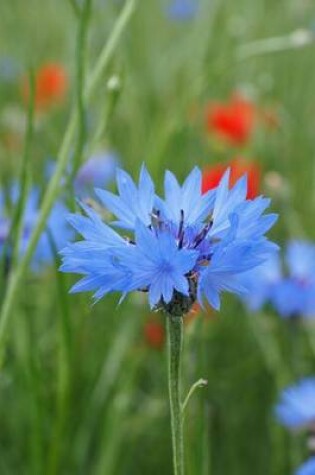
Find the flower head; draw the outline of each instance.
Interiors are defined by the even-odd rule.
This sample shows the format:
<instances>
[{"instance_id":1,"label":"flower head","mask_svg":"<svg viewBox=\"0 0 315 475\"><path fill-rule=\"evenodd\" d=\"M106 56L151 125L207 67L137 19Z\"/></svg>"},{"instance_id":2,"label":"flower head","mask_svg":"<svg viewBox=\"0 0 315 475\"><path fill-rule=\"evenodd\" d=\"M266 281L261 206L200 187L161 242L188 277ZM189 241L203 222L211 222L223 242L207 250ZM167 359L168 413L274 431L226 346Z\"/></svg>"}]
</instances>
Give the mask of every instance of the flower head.
<instances>
[{"instance_id":1,"label":"flower head","mask_svg":"<svg viewBox=\"0 0 315 475\"><path fill-rule=\"evenodd\" d=\"M57 63L47 63L38 70L35 77L35 106L37 110L47 110L52 106L60 102L64 99L68 85L68 80L66 72L63 66ZM24 98L28 101L30 94L29 85L25 78L22 85L22 90Z\"/></svg>"},{"instance_id":2,"label":"flower head","mask_svg":"<svg viewBox=\"0 0 315 475\"><path fill-rule=\"evenodd\" d=\"M315 473L315 455L308 460L301 466L298 469L295 473L295 475L314 475Z\"/></svg>"},{"instance_id":3,"label":"flower head","mask_svg":"<svg viewBox=\"0 0 315 475\"><path fill-rule=\"evenodd\" d=\"M273 256L264 264L248 273L244 274L243 278L247 281L250 292L244 299L252 310L258 310L267 300L271 303L279 314L284 317L290 317L297 316L310 317L315 316L315 245L307 241L293 240L288 243L284 259L283 266L277 257Z\"/></svg>"},{"instance_id":4,"label":"flower head","mask_svg":"<svg viewBox=\"0 0 315 475\"><path fill-rule=\"evenodd\" d=\"M61 201L57 201L53 207L48 219L45 231L42 234L38 242L36 250L34 254L32 263L33 269L37 270L43 265L53 261L55 250L59 251L66 243L72 237L73 233L66 220L69 211ZM7 258L10 259L10 246L9 240L12 220L11 218L13 208L19 198L20 190L18 186L14 184L9 191L10 210L6 209L5 203L7 202L3 191L0 192L0 205L1 209L0 232L0 249L1 253L5 249L8 254ZM26 200L23 221L22 232L19 251L22 256L27 247L31 233L37 222L39 211L39 188L33 187L30 191Z\"/></svg>"},{"instance_id":5,"label":"flower head","mask_svg":"<svg viewBox=\"0 0 315 475\"><path fill-rule=\"evenodd\" d=\"M281 263L278 254L272 254L265 262L253 270L244 274L242 278L244 283L249 290L249 292L243 297L250 311L255 311L260 310L263 306L270 298L274 290L275 286L277 286L282 277L281 272Z\"/></svg>"},{"instance_id":6,"label":"flower head","mask_svg":"<svg viewBox=\"0 0 315 475\"><path fill-rule=\"evenodd\" d=\"M233 186L237 181L240 178L245 174L247 174L247 199L253 199L259 195L261 172L259 164L254 161L249 161L241 157L237 157L227 164L220 163L208 166L203 170L202 191L206 192L216 187L219 183L226 170L230 168L231 171L230 176L230 186Z\"/></svg>"},{"instance_id":7,"label":"flower head","mask_svg":"<svg viewBox=\"0 0 315 475\"><path fill-rule=\"evenodd\" d=\"M201 304L206 300L217 310L220 305L220 293L225 290L235 293L242 293L246 291L239 278L242 273L262 263L277 247L265 238L264 233L275 223L276 215L262 215L269 202L261 197L254 200L246 200L246 179L242 178L229 190L229 170L224 176L216 189L203 194L201 189L202 173L196 167L181 186L171 171L165 174L165 198L156 197L153 181L144 165L141 169L138 186L124 170L117 170L117 184L119 196L104 190L96 190L96 194L105 208L117 217L112 226L127 230L128 235L124 237L104 222L94 210L83 205L86 216L74 215L70 216L70 223L83 237L82 241L70 244L62 251L63 263L61 270L81 274L85 276L73 287L72 292L94 290L94 296L97 300L112 291L126 293L137 290L147 292L151 308L163 310L173 315L182 315L189 312L196 300Z\"/></svg>"},{"instance_id":8,"label":"flower head","mask_svg":"<svg viewBox=\"0 0 315 475\"><path fill-rule=\"evenodd\" d=\"M279 401L275 409L276 416L280 423L291 429L295 429L312 426L315 422L315 377L310 377L301 380L296 384L285 389L282 393Z\"/></svg>"},{"instance_id":9,"label":"flower head","mask_svg":"<svg viewBox=\"0 0 315 475\"><path fill-rule=\"evenodd\" d=\"M77 195L81 197L85 195L96 187L106 187L114 181L117 167L119 163L118 155L115 152L103 150L90 156L82 165L79 169L74 178L74 188ZM48 159L45 165L45 175L49 180L54 173L56 166L56 160ZM73 160L69 161L65 176L62 179L61 184L64 185L71 175L73 168Z\"/></svg>"},{"instance_id":10,"label":"flower head","mask_svg":"<svg viewBox=\"0 0 315 475\"><path fill-rule=\"evenodd\" d=\"M273 291L272 300L275 307L280 314L285 317L296 316L300 316L311 317L315 316L315 245L310 242L298 240L289 242L286 250L285 261L287 272L285 276L278 284Z\"/></svg>"},{"instance_id":11,"label":"flower head","mask_svg":"<svg viewBox=\"0 0 315 475\"><path fill-rule=\"evenodd\" d=\"M95 154L88 158L86 162L82 164L75 178L74 185L76 191L80 193L85 190L92 187L106 187L110 182L114 180L117 166L119 162L118 156L113 152L104 151Z\"/></svg>"},{"instance_id":12,"label":"flower head","mask_svg":"<svg viewBox=\"0 0 315 475\"><path fill-rule=\"evenodd\" d=\"M5 83L11 83L16 80L20 72L21 68L21 66L15 58L8 56L1 56L0 59L0 80Z\"/></svg>"},{"instance_id":13,"label":"flower head","mask_svg":"<svg viewBox=\"0 0 315 475\"><path fill-rule=\"evenodd\" d=\"M169 17L173 20L181 20L179 21L190 20L196 14L197 10L197 4L198 0L172 0L167 10Z\"/></svg>"},{"instance_id":14,"label":"flower head","mask_svg":"<svg viewBox=\"0 0 315 475\"><path fill-rule=\"evenodd\" d=\"M255 108L252 102L238 93L233 95L229 102L225 103L215 102L209 104L206 110L206 122L208 131L229 144L238 146L246 144L250 138L254 129L255 119Z\"/></svg>"}]
</instances>

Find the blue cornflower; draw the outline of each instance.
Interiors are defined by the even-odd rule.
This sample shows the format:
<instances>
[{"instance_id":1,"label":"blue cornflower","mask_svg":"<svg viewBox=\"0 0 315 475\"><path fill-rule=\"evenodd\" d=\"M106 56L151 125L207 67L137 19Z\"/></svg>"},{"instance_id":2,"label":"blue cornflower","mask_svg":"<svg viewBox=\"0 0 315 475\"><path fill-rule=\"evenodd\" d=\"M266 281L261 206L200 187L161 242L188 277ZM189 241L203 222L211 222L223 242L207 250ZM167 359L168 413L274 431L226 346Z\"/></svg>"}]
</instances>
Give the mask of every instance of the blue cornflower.
<instances>
[{"instance_id":1,"label":"blue cornflower","mask_svg":"<svg viewBox=\"0 0 315 475\"><path fill-rule=\"evenodd\" d=\"M272 297L272 302L279 313L285 317L292 316L301 316L310 317L315 316L315 245L311 242L295 240L290 242L287 247L285 258L285 262L287 269L287 274L279 284L275 288Z\"/></svg>"},{"instance_id":2,"label":"blue cornflower","mask_svg":"<svg viewBox=\"0 0 315 475\"><path fill-rule=\"evenodd\" d=\"M285 259L285 263L287 268L287 272L284 278L274 289L272 297L272 302L279 313L284 317L297 316L311 317L315 315L315 244L305 241L292 241L288 244Z\"/></svg>"},{"instance_id":3,"label":"blue cornflower","mask_svg":"<svg viewBox=\"0 0 315 475\"><path fill-rule=\"evenodd\" d=\"M307 280L311 278L315 280L315 245L310 242L298 240L294 240L289 242L287 247L286 254L286 263L288 267L289 271L291 277L302 281Z\"/></svg>"},{"instance_id":4,"label":"blue cornflower","mask_svg":"<svg viewBox=\"0 0 315 475\"><path fill-rule=\"evenodd\" d=\"M196 300L202 305L205 299L217 310L220 305L220 293L224 290L239 294L247 291L240 281L241 274L263 263L278 247L266 239L264 234L276 220L276 215L262 215L268 203L262 198L246 201L247 184L245 177L238 181L233 188L229 189L229 171L225 174L217 188L205 194L201 192L201 170L194 168L181 187L172 172L166 171L164 183L165 193L164 200L156 195L154 184L145 166L141 169L138 186L125 171L118 169L116 174L118 195L99 189L95 191L103 207L118 218L110 226L102 221L101 216L89 206L82 205L86 216L72 215L69 219L70 223L83 237L82 241L69 244L61 253L63 257L62 271L83 274L83 278L72 288L73 292L93 290L97 300L109 292L117 291L123 294L137 290L147 292L151 308L164 310L173 315L182 315L188 312ZM127 236L122 235L113 228L127 230Z\"/></svg>"},{"instance_id":5,"label":"blue cornflower","mask_svg":"<svg viewBox=\"0 0 315 475\"><path fill-rule=\"evenodd\" d=\"M7 83L11 83L16 80L21 72L21 66L15 58L8 56L0 56L0 80L3 82Z\"/></svg>"},{"instance_id":6,"label":"blue cornflower","mask_svg":"<svg viewBox=\"0 0 315 475\"><path fill-rule=\"evenodd\" d=\"M243 298L250 311L259 311L269 299L273 292L274 288L278 285L282 278L281 263L278 254L272 254L264 263L253 270L244 274L242 278L249 291Z\"/></svg>"},{"instance_id":7,"label":"blue cornflower","mask_svg":"<svg viewBox=\"0 0 315 475\"><path fill-rule=\"evenodd\" d=\"M295 473L295 475L314 475L315 473L315 455L308 460L301 466L299 467Z\"/></svg>"},{"instance_id":8,"label":"blue cornflower","mask_svg":"<svg viewBox=\"0 0 315 475\"><path fill-rule=\"evenodd\" d=\"M197 12L198 6L198 0L171 0L171 2L167 9L168 16L173 20L178 20L182 21L189 20L194 17Z\"/></svg>"},{"instance_id":9,"label":"blue cornflower","mask_svg":"<svg viewBox=\"0 0 315 475\"><path fill-rule=\"evenodd\" d=\"M74 178L74 187L76 194L82 197L92 190L96 187L106 187L114 181L116 172L119 162L119 157L114 151L106 151L104 150L91 155L82 165L79 169ZM45 169L45 176L49 179L55 171L56 163L54 160L49 159L46 164ZM72 160L71 159L67 166L66 176L62 180L61 184L64 185L66 182L66 177L71 176L73 165Z\"/></svg>"},{"instance_id":10,"label":"blue cornflower","mask_svg":"<svg viewBox=\"0 0 315 475\"><path fill-rule=\"evenodd\" d=\"M68 209L61 201L57 201L54 205L47 221L46 228L39 240L33 257L32 266L36 270L42 265L52 262L54 257L54 253L53 246L58 251L63 248L69 239L73 236L73 232L67 222L66 217L69 213ZM10 188L7 198L4 192L0 189L0 207L2 216L0 222L0 253L4 248L9 262L10 256L11 249L8 240L10 235L11 223L11 219L14 207L18 200L20 193L19 185L15 184ZM33 187L29 192L26 200L23 220L22 233L19 248L20 255L23 255L28 244L29 238L37 221L40 208L39 195L39 188Z\"/></svg>"},{"instance_id":11,"label":"blue cornflower","mask_svg":"<svg viewBox=\"0 0 315 475\"><path fill-rule=\"evenodd\" d=\"M117 154L109 151L101 151L90 156L86 162L81 166L76 175L74 182L75 191L78 193L85 191L89 188L94 187L105 187L114 180L116 171L119 161Z\"/></svg>"},{"instance_id":12,"label":"blue cornflower","mask_svg":"<svg viewBox=\"0 0 315 475\"><path fill-rule=\"evenodd\" d=\"M309 377L301 380L296 384L285 389L282 393L279 401L275 409L275 413L278 420L285 426L291 429L295 429L312 426L315 422L315 377Z\"/></svg>"},{"instance_id":13,"label":"blue cornflower","mask_svg":"<svg viewBox=\"0 0 315 475\"><path fill-rule=\"evenodd\" d=\"M251 310L257 310L262 307L265 302L270 302L281 316L286 317L299 316L310 317L315 315L315 244L306 241L294 240L288 243L282 264L277 256L273 256L261 266L246 274L242 277L247 281L250 291L244 299Z\"/></svg>"}]
</instances>

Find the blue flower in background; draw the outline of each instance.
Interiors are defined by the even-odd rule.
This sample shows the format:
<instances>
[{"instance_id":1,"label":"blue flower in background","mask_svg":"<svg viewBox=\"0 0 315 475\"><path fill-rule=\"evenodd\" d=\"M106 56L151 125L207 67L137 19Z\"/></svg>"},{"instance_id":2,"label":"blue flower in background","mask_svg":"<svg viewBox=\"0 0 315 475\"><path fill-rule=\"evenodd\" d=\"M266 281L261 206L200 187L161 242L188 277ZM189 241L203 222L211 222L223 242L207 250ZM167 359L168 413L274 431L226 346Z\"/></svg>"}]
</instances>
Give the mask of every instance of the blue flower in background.
<instances>
[{"instance_id":1,"label":"blue flower in background","mask_svg":"<svg viewBox=\"0 0 315 475\"><path fill-rule=\"evenodd\" d=\"M245 301L250 310L259 310L266 302L270 302L282 317L288 317L299 316L310 317L315 316L315 244L305 241L292 240L288 243L282 266L278 257L274 255L261 266L247 273L243 277L250 291L245 297Z\"/></svg>"},{"instance_id":2,"label":"blue flower in background","mask_svg":"<svg viewBox=\"0 0 315 475\"><path fill-rule=\"evenodd\" d=\"M275 287L282 280L282 275L280 259L278 254L272 254L264 263L248 273L244 273L242 277L243 282L249 290L247 294L242 297L250 311L259 311L269 299Z\"/></svg>"},{"instance_id":3,"label":"blue flower in background","mask_svg":"<svg viewBox=\"0 0 315 475\"><path fill-rule=\"evenodd\" d=\"M7 83L12 83L10 82L16 81L20 74L22 69L20 64L12 57L6 56L1 56L0 59L0 80Z\"/></svg>"},{"instance_id":4,"label":"blue flower in background","mask_svg":"<svg viewBox=\"0 0 315 475\"><path fill-rule=\"evenodd\" d=\"M271 292L271 301L274 307L279 314L284 318L306 316L306 309L307 295L309 290L308 286L306 287L299 282L294 279L288 278L284 278L277 283L274 287Z\"/></svg>"},{"instance_id":5,"label":"blue flower in background","mask_svg":"<svg viewBox=\"0 0 315 475\"><path fill-rule=\"evenodd\" d=\"M263 263L278 247L265 238L264 234L276 219L276 215L261 215L266 207L259 199L246 201L247 179L240 179L232 189L228 188L229 170L217 188L203 195L201 191L201 172L197 167L192 171L181 187L171 172L165 173L165 199L158 197L155 193L154 183L144 165L141 169L138 186L125 171L118 169L116 174L118 196L106 190L97 189L96 193L103 207L118 218L111 226L128 230L128 235L124 237L102 221L101 217L90 207L82 205L86 216L72 215L69 220L71 224L82 236L83 240L68 245L61 253L63 257L62 271L83 274L83 278L72 288L72 292L93 291L95 299L99 299L109 292L116 291L124 294L137 290L147 292L151 308L164 310L173 315L182 315L188 312L196 300L202 305L205 298L217 310L220 305L220 293L225 290L237 294L246 293L246 287L241 283L240 276L245 272Z\"/></svg>"},{"instance_id":6,"label":"blue flower in background","mask_svg":"<svg viewBox=\"0 0 315 475\"><path fill-rule=\"evenodd\" d=\"M105 151L103 152L99 152L93 155L81 166L76 175L74 182L75 191L79 193L93 187L105 187L114 180L116 171L119 161L118 157L115 152Z\"/></svg>"},{"instance_id":7,"label":"blue flower in background","mask_svg":"<svg viewBox=\"0 0 315 475\"><path fill-rule=\"evenodd\" d=\"M182 21L189 20L194 17L197 12L198 6L198 0L171 0L171 2L167 9L168 16L173 20L177 20Z\"/></svg>"},{"instance_id":8,"label":"blue flower in background","mask_svg":"<svg viewBox=\"0 0 315 475\"><path fill-rule=\"evenodd\" d=\"M85 195L96 187L106 187L114 181L117 168L119 164L119 159L117 154L112 151L101 151L94 154L85 161L79 169L75 176L73 184L76 193L80 196ZM45 176L50 179L55 169L57 163L53 160L49 159L46 164L45 169ZM70 176L72 171L72 162L71 160L67 167L66 176ZM63 186L66 182L66 178L63 178L61 183Z\"/></svg>"},{"instance_id":9,"label":"blue flower in background","mask_svg":"<svg viewBox=\"0 0 315 475\"><path fill-rule=\"evenodd\" d=\"M285 389L282 393L279 401L275 409L275 414L280 423L291 429L296 429L309 426L315 423L315 380L314 376L309 378L304 378L296 384Z\"/></svg>"},{"instance_id":10,"label":"blue flower in background","mask_svg":"<svg viewBox=\"0 0 315 475\"><path fill-rule=\"evenodd\" d=\"M286 263L289 269L289 273L291 277L302 281L312 279L315 281L315 244L305 241L294 240L294 241L289 242L286 252Z\"/></svg>"},{"instance_id":11,"label":"blue flower in background","mask_svg":"<svg viewBox=\"0 0 315 475\"><path fill-rule=\"evenodd\" d=\"M47 221L46 228L39 239L36 250L33 257L32 266L34 270L38 270L41 265L53 262L54 256L53 245L58 252L74 234L67 222L66 217L70 212L62 202L57 201L53 207ZM14 207L18 200L20 192L19 186L15 184L9 189L9 195L6 199L4 192L0 190L0 206L1 210L0 231L0 252L5 248L8 253L8 260L10 255L10 244L7 240L9 239L11 224L11 219ZM30 236L37 221L40 209L39 194L39 188L33 187L30 191L25 204L22 232L19 249L21 256L25 252ZM7 199L10 203L10 213L6 208Z\"/></svg>"},{"instance_id":12,"label":"blue flower in background","mask_svg":"<svg viewBox=\"0 0 315 475\"><path fill-rule=\"evenodd\" d=\"M284 317L299 316L310 317L315 316L315 301L314 297L315 291L315 244L305 241L295 240L289 242L286 250L284 263L286 268L286 273L282 280L275 286L271 295L271 301L278 312Z\"/></svg>"},{"instance_id":13,"label":"blue flower in background","mask_svg":"<svg viewBox=\"0 0 315 475\"><path fill-rule=\"evenodd\" d=\"M299 467L295 473L295 475L314 475L315 473L315 456L313 456L301 466Z\"/></svg>"}]
</instances>

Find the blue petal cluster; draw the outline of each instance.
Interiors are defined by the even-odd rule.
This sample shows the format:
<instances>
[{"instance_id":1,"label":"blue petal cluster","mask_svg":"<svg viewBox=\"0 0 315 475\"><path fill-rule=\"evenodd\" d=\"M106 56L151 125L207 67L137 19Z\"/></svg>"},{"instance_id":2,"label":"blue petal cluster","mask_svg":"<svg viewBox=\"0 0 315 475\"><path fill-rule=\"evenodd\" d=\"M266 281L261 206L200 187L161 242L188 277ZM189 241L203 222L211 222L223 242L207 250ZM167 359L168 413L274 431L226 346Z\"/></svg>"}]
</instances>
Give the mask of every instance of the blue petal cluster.
<instances>
[{"instance_id":1,"label":"blue petal cluster","mask_svg":"<svg viewBox=\"0 0 315 475\"><path fill-rule=\"evenodd\" d=\"M119 158L116 152L104 150L91 155L81 166L75 176L73 185L76 193L79 197L85 196L96 187L106 187L114 181L117 168L119 164ZM49 159L46 164L45 169L45 175L49 180L55 171L56 163L54 160ZM72 160L69 161L65 177L62 178L61 185L64 185L67 181L67 177L70 177L73 171L73 165Z\"/></svg>"},{"instance_id":2,"label":"blue petal cluster","mask_svg":"<svg viewBox=\"0 0 315 475\"><path fill-rule=\"evenodd\" d=\"M138 186L125 171L118 169L116 174L118 195L102 189L94 190L102 206L117 217L111 226L103 222L101 216L89 206L82 205L85 215L70 215L70 224L82 235L83 240L68 245L61 253L63 257L62 271L82 274L83 278L72 288L72 292L93 291L96 300L113 291L124 294L137 290L147 292L151 308L161 308L173 315L182 315L188 312L196 299L202 305L205 300L217 310L220 306L220 293L225 290L237 294L246 293L246 288L242 283L240 277L243 273L263 263L277 247L263 235L274 223L277 218L274 214L262 215L270 201L261 197L254 200L246 200L247 184L245 176L229 189L229 169L217 188L205 194L201 192L201 170L194 168L181 187L172 172L166 171L164 183L165 195L163 199L156 195L154 184L145 166L141 169ZM123 230L123 234L116 232L113 227Z\"/></svg>"},{"instance_id":3,"label":"blue petal cluster","mask_svg":"<svg viewBox=\"0 0 315 475\"><path fill-rule=\"evenodd\" d=\"M7 83L11 83L17 80L22 70L22 66L14 57L6 56L0 56L0 78L1 82Z\"/></svg>"},{"instance_id":4,"label":"blue petal cluster","mask_svg":"<svg viewBox=\"0 0 315 475\"><path fill-rule=\"evenodd\" d=\"M271 303L279 314L284 317L300 316L309 317L315 316L315 245L311 242L294 240L289 242L285 253L283 265L277 255L272 255L269 260L262 265L244 275L243 278L250 290L249 294L245 297L245 301L251 310L258 310L267 302Z\"/></svg>"},{"instance_id":5,"label":"blue petal cluster","mask_svg":"<svg viewBox=\"0 0 315 475\"><path fill-rule=\"evenodd\" d=\"M81 166L75 178L74 185L75 191L79 193L83 192L92 187L106 187L110 182L114 181L117 166L119 162L118 156L114 152L108 151L102 151L94 154Z\"/></svg>"},{"instance_id":6,"label":"blue petal cluster","mask_svg":"<svg viewBox=\"0 0 315 475\"><path fill-rule=\"evenodd\" d=\"M295 429L309 426L315 423L315 377L309 377L301 380L296 384L285 389L282 393L279 401L275 409L276 416L280 423L291 429Z\"/></svg>"},{"instance_id":7,"label":"blue petal cluster","mask_svg":"<svg viewBox=\"0 0 315 475\"><path fill-rule=\"evenodd\" d=\"M55 251L58 251L65 246L68 241L73 237L73 231L68 224L66 218L70 214L67 208L61 201L57 201L54 205L47 221L46 228L39 240L33 257L32 266L34 270L38 270L42 265L53 262ZM0 252L6 250L8 262L10 258L11 247L9 241L13 211L20 195L19 185L15 184L9 190L8 197L2 189L0 192L0 207L1 211L0 228ZM30 191L26 200L23 221L22 232L19 250L21 255L23 255L27 247L29 239L38 218L40 203L40 195L38 187L33 187Z\"/></svg>"},{"instance_id":8,"label":"blue petal cluster","mask_svg":"<svg viewBox=\"0 0 315 475\"><path fill-rule=\"evenodd\" d=\"M198 6L198 0L172 0L167 10L168 16L171 18L169 19L181 21L189 20L194 17L197 12Z\"/></svg>"},{"instance_id":9,"label":"blue petal cluster","mask_svg":"<svg viewBox=\"0 0 315 475\"><path fill-rule=\"evenodd\" d=\"M313 456L301 466L299 467L295 473L295 475L314 475L315 473L315 456Z\"/></svg>"}]
</instances>

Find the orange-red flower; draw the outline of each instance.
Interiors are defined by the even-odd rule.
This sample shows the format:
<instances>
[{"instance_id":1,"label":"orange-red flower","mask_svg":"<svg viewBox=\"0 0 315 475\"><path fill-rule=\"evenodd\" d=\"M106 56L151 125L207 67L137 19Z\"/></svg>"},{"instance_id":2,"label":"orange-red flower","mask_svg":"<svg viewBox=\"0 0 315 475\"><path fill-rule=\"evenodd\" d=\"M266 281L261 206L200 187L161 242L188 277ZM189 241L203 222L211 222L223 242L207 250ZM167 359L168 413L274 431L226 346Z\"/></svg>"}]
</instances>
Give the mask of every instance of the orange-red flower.
<instances>
[{"instance_id":1,"label":"orange-red flower","mask_svg":"<svg viewBox=\"0 0 315 475\"><path fill-rule=\"evenodd\" d=\"M57 63L47 63L38 70L35 77L35 90L34 92L35 96L34 100L36 110L45 110L58 103L62 102L66 93L68 85L68 79L67 74L63 66ZM30 94L29 82L24 77L22 85L22 91L24 99L28 101Z\"/></svg>"},{"instance_id":2,"label":"orange-red flower","mask_svg":"<svg viewBox=\"0 0 315 475\"><path fill-rule=\"evenodd\" d=\"M153 319L151 319L145 323L144 330L144 335L146 343L152 348L157 349L159 350L163 348L165 340L165 331L164 327L161 322L152 318Z\"/></svg>"},{"instance_id":3,"label":"orange-red flower","mask_svg":"<svg viewBox=\"0 0 315 475\"><path fill-rule=\"evenodd\" d=\"M253 199L260 193L261 170L259 164L254 161L249 161L243 158L239 157L226 164L219 163L215 165L206 167L203 172L202 187L202 191L205 192L216 187L219 183L224 173L229 166L231 168L230 181L230 186L233 186L239 178L245 174L247 174L248 186L247 195L247 199Z\"/></svg>"},{"instance_id":4,"label":"orange-red flower","mask_svg":"<svg viewBox=\"0 0 315 475\"><path fill-rule=\"evenodd\" d=\"M229 144L238 146L246 144L250 138L254 129L255 119L255 106L250 100L237 93L235 93L228 103L214 102L208 104L206 111L206 122L208 131L214 134L220 139L228 142Z\"/></svg>"}]
</instances>

